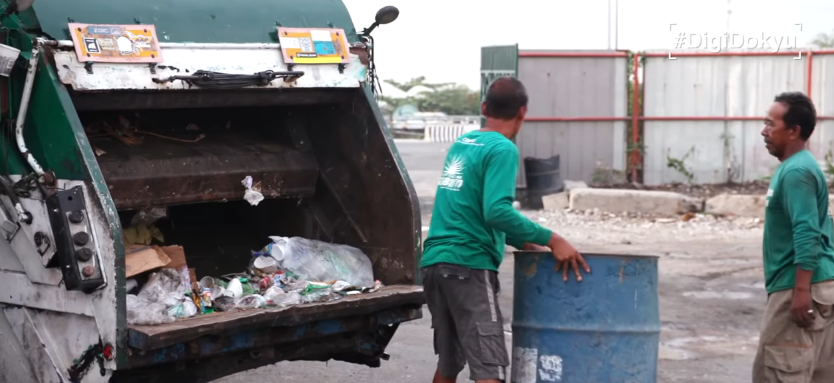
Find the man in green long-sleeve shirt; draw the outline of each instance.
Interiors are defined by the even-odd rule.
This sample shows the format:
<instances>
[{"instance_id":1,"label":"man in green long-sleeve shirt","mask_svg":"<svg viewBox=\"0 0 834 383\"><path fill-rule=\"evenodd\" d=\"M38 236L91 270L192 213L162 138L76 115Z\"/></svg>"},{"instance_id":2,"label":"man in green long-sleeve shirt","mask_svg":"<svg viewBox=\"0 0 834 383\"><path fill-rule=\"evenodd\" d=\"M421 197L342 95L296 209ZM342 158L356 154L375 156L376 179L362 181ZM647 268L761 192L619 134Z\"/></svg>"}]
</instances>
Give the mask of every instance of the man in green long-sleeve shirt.
<instances>
[{"instance_id":1,"label":"man in green long-sleeve shirt","mask_svg":"<svg viewBox=\"0 0 834 383\"><path fill-rule=\"evenodd\" d=\"M834 230L829 210L827 181L815 158L806 148L806 143L815 129L816 113L813 103L807 96L798 92L788 92L777 96L768 113L762 133L767 150L781 162L772 179L766 198L763 250L765 282L768 298L761 330L759 348L754 362L753 383L834 383L834 246L831 241Z\"/></svg>"},{"instance_id":2,"label":"man in green long-sleeve shirt","mask_svg":"<svg viewBox=\"0 0 834 383\"><path fill-rule=\"evenodd\" d=\"M590 270L581 255L563 238L529 220L513 208L519 154L512 140L520 129L527 110L527 96L523 85L513 77L497 79L490 87L481 111L487 119L485 128L461 136L450 148L438 186L430 229L425 243L422 264L423 285L434 328L435 353L440 356L433 383L454 383L465 363L469 363L471 379L479 383L504 381L509 359L506 351L501 313L497 304L498 283L497 272L502 261L505 244L524 250L543 250L552 252L566 281L569 267L573 270L577 279L581 282L580 265L586 272Z\"/></svg>"}]
</instances>

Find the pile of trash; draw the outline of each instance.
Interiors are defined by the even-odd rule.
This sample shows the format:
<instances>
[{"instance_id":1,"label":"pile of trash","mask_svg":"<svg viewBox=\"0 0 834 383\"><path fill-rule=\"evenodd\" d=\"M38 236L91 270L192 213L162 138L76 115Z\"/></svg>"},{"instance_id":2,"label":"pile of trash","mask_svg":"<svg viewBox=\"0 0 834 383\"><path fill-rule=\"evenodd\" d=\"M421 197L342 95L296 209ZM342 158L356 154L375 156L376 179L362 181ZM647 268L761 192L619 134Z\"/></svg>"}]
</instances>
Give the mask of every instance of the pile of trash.
<instances>
[{"instance_id":1,"label":"pile of trash","mask_svg":"<svg viewBox=\"0 0 834 383\"><path fill-rule=\"evenodd\" d=\"M177 319L218 312L267 308L282 308L304 303L325 302L340 299L344 296L374 292L383 286L373 278L372 265L368 257L359 249L349 246L329 243L297 237L269 237L273 241L259 251L253 251L248 270L243 273L228 275L217 278L207 276L197 281L193 269L188 269L183 262L172 262L183 249L177 246L161 248L144 246L133 250L130 255L143 253L142 265L164 264L163 268L151 274L146 283L140 288L134 280L128 280L127 311L127 322L134 325L153 325L173 322ZM139 271L128 267L128 277ZM138 294L129 294L137 290Z\"/></svg>"}]
</instances>

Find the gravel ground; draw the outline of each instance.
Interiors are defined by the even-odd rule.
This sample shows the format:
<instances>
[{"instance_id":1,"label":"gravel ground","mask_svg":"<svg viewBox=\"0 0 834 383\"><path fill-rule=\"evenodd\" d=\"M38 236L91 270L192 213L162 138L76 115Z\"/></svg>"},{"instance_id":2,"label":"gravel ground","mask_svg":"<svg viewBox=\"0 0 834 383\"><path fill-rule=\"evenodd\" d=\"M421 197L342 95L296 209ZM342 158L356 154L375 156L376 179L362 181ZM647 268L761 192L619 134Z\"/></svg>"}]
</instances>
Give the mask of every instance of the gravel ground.
<instances>
[{"instance_id":1,"label":"gravel ground","mask_svg":"<svg viewBox=\"0 0 834 383\"><path fill-rule=\"evenodd\" d=\"M758 219L718 218L707 215L690 215L679 217L657 217L607 214L596 211L582 212L523 211L531 219L555 230L573 242L581 252L598 252L660 255L661 340L658 381L689 383L734 383L750 381L750 370L757 340L757 330L765 299L761 263L761 246L762 224ZM421 383L430 382L436 361L433 355L429 313L424 309L424 319L403 324L388 349L391 359L376 369L336 362L301 362L283 363L237 374L217 381L225 383L279 380L288 383L299 382L341 383L352 382L386 382ZM512 254L508 254L499 273L503 290L499 304L509 323L512 312ZM468 382L468 369L459 376L459 382ZM506 341L511 343L511 332Z\"/></svg>"},{"instance_id":2,"label":"gravel ground","mask_svg":"<svg viewBox=\"0 0 834 383\"><path fill-rule=\"evenodd\" d=\"M754 218L723 217L701 214L688 214L677 217L664 217L633 214L613 214L590 210L573 212L533 211L524 211L524 215L541 224L554 229L567 238L587 245L604 244L625 244L650 241L681 241L686 239L737 240L762 236L762 220Z\"/></svg>"}]
</instances>

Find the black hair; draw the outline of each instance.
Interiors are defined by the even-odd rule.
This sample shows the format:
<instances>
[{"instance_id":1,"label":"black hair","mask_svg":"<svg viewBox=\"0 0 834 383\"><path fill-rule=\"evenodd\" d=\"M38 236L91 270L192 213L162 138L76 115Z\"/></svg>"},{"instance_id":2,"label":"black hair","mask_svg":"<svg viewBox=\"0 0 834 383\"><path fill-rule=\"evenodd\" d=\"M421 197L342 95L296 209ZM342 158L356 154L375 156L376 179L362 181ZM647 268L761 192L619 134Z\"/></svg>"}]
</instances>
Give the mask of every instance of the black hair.
<instances>
[{"instance_id":1,"label":"black hair","mask_svg":"<svg viewBox=\"0 0 834 383\"><path fill-rule=\"evenodd\" d=\"M524 85L518 80L512 77L502 77L495 80L489 87L486 97L485 104L485 114L487 117L505 120L509 120L515 118L522 107L527 106L528 98Z\"/></svg>"},{"instance_id":2,"label":"black hair","mask_svg":"<svg viewBox=\"0 0 834 383\"><path fill-rule=\"evenodd\" d=\"M804 140L808 140L815 128L816 120L816 111L813 103L808 96L801 92L783 92L775 97L774 101L782 103L787 106L787 110L784 115L783 119L786 128L792 128L796 126L800 126L800 137Z\"/></svg>"}]
</instances>

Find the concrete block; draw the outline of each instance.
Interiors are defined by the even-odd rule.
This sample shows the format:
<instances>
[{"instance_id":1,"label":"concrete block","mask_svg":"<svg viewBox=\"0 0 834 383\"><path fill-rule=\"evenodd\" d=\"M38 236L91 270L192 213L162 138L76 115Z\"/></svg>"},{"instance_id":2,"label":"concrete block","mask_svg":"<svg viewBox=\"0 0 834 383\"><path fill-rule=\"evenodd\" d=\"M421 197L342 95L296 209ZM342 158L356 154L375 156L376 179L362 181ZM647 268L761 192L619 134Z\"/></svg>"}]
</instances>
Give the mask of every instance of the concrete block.
<instances>
[{"instance_id":1,"label":"concrete block","mask_svg":"<svg viewBox=\"0 0 834 383\"><path fill-rule=\"evenodd\" d=\"M542 197L543 209L549 211L558 211L566 209L569 207L569 192L562 192L560 193L553 194Z\"/></svg>"},{"instance_id":2,"label":"concrete block","mask_svg":"<svg viewBox=\"0 0 834 383\"><path fill-rule=\"evenodd\" d=\"M722 194L711 198L706 201L706 212L714 214L724 214L742 217L747 217L764 219L765 213L765 205L766 199L765 195L731 194Z\"/></svg>"},{"instance_id":3,"label":"concrete block","mask_svg":"<svg viewBox=\"0 0 834 383\"><path fill-rule=\"evenodd\" d=\"M663 191L648 191L617 189L590 189L578 189L570 192L570 210L591 210L596 209L611 213L637 212L646 214L667 215L674 215L694 211L702 211L703 200L691 197L678 193Z\"/></svg>"},{"instance_id":4,"label":"concrete block","mask_svg":"<svg viewBox=\"0 0 834 383\"><path fill-rule=\"evenodd\" d=\"M569 200L570 192L574 190L590 188L584 181L578 181L564 180L564 191L548 195L542 197L543 210L554 211L563 210L569 208Z\"/></svg>"},{"instance_id":5,"label":"concrete block","mask_svg":"<svg viewBox=\"0 0 834 383\"><path fill-rule=\"evenodd\" d=\"M589 188L589 186L583 181L577 181L565 180L564 182L565 190L563 191L570 192L571 190Z\"/></svg>"}]
</instances>

